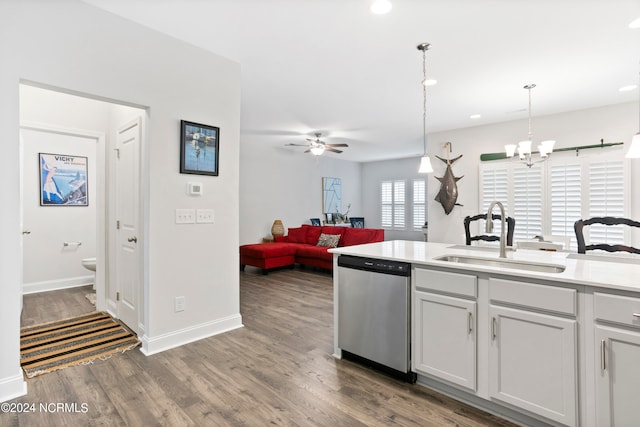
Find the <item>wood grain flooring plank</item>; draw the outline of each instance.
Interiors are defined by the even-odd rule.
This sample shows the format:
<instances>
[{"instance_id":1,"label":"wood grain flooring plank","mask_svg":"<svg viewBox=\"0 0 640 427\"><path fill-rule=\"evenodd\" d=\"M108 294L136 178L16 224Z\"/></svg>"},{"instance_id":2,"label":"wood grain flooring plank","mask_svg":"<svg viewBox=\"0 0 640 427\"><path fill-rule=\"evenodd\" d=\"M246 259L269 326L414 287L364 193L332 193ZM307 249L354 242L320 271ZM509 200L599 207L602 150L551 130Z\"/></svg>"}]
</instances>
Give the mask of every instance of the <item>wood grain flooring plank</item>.
<instances>
[{"instance_id":1,"label":"wood grain flooring plank","mask_svg":"<svg viewBox=\"0 0 640 427\"><path fill-rule=\"evenodd\" d=\"M129 351L89 365L68 368L28 380L29 395L14 401L39 401L86 402L90 408L86 414L0 414L0 426L156 426L340 426L352 427L375 426L412 426L509 427L513 424L418 385L407 384L364 366L347 360L338 360L333 357L333 290L331 274L320 270L281 269L264 276L258 271L247 268L240 276L240 301L244 327L147 357L138 350ZM73 316L94 310L84 296L88 289L73 289L26 296L22 320L24 326Z\"/></svg>"}]
</instances>

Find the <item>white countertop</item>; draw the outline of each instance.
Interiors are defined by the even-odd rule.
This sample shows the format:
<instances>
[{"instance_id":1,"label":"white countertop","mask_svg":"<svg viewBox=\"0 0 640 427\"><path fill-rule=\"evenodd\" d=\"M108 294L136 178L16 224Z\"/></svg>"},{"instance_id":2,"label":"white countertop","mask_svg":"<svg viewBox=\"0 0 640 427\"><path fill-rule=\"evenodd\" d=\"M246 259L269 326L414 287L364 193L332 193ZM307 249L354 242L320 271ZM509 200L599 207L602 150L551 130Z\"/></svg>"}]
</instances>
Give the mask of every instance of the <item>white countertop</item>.
<instances>
[{"instance_id":1,"label":"white countertop","mask_svg":"<svg viewBox=\"0 0 640 427\"><path fill-rule=\"evenodd\" d=\"M636 292L640 292L640 257L635 255L623 256L606 254L598 255L583 255L566 252L559 252L525 249L519 249L515 251L507 251L507 259L532 263L552 264L565 266L565 270L560 273L539 272L490 266L456 263L433 259L446 255L459 255L479 258L498 259L498 249L479 246L467 246L439 243L396 240L330 249L331 253L407 262L419 265L444 267L468 271L505 274L527 278L537 278L564 284L576 284Z\"/></svg>"}]
</instances>

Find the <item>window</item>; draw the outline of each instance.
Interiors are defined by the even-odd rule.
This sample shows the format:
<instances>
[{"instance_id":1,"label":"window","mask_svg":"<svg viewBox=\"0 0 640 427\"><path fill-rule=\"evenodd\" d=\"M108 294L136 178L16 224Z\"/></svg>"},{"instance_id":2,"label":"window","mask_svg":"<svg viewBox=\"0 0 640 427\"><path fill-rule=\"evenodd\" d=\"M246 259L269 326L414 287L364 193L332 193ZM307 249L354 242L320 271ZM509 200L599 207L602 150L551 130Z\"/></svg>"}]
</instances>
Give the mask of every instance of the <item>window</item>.
<instances>
[{"instance_id":1,"label":"window","mask_svg":"<svg viewBox=\"0 0 640 427\"><path fill-rule=\"evenodd\" d=\"M423 226L427 219L426 188L426 179L414 179L409 181L405 180L390 180L381 182L381 190L380 194L381 206L381 227L388 228L407 230L418 230Z\"/></svg>"},{"instance_id":2,"label":"window","mask_svg":"<svg viewBox=\"0 0 640 427\"><path fill-rule=\"evenodd\" d=\"M381 223L382 227L393 228L405 228L405 180L396 180L394 181L383 181L381 184Z\"/></svg>"},{"instance_id":3,"label":"window","mask_svg":"<svg viewBox=\"0 0 640 427\"><path fill-rule=\"evenodd\" d=\"M426 181L423 179L414 179L413 182L413 229L420 229L425 224L427 216L426 215Z\"/></svg>"},{"instance_id":4,"label":"window","mask_svg":"<svg viewBox=\"0 0 640 427\"><path fill-rule=\"evenodd\" d=\"M519 162L511 160L482 163L480 167L480 210L485 213L490 202L496 200L503 202L508 214L516 219L514 241L527 240L541 234L571 237L571 248L576 249L574 226L576 219L598 216L628 216L626 202L627 185L625 179L627 164L624 160L622 149L608 152L586 153L577 157L568 153L556 153L545 163L528 168ZM629 244L629 236L625 236L622 230L604 226L586 228L587 239L612 244Z\"/></svg>"},{"instance_id":5,"label":"window","mask_svg":"<svg viewBox=\"0 0 640 427\"><path fill-rule=\"evenodd\" d=\"M607 161L589 164L589 213L587 217L600 217L604 216L621 217L625 217L624 200L624 185L620 184L624 182L624 166L623 161ZM625 244L625 238L623 228L619 227L613 227L600 224L598 225L589 226L587 232L590 240L611 244Z\"/></svg>"}]
</instances>

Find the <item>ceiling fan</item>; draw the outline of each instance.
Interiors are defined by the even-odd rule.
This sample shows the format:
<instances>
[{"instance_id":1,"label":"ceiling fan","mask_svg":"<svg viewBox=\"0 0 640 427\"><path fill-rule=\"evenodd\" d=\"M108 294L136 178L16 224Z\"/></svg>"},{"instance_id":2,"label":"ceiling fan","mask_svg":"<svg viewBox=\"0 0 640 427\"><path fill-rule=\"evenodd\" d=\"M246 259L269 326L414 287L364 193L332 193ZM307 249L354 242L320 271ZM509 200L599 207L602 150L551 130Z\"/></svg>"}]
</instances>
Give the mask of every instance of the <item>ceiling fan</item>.
<instances>
[{"instance_id":1,"label":"ceiling fan","mask_svg":"<svg viewBox=\"0 0 640 427\"><path fill-rule=\"evenodd\" d=\"M285 146L296 146L309 147L304 153L310 152L313 154L318 156L323 154L325 150L328 151L338 153L342 153L342 151L335 148L336 147L348 147L348 144L341 143L339 144L329 144L324 142L320 140L321 133L315 133L315 138L305 138L309 142L306 144L301 144L289 143Z\"/></svg>"}]
</instances>

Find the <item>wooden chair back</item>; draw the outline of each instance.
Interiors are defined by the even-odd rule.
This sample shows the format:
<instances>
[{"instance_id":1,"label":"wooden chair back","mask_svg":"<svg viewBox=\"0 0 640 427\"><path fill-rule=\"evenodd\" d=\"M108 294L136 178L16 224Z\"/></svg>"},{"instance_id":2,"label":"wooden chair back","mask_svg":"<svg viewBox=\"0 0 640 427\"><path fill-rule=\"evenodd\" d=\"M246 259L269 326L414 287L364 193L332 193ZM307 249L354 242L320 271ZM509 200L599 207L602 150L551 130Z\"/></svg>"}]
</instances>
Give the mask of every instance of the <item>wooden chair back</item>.
<instances>
[{"instance_id":1,"label":"wooden chair back","mask_svg":"<svg viewBox=\"0 0 640 427\"><path fill-rule=\"evenodd\" d=\"M586 246L583 231L584 226L589 226L595 224L602 224L607 226L618 225L623 225L633 227L640 227L640 222L625 218L611 217L594 217L586 220L580 219L574 223L574 229L576 236L578 248L578 253L584 254L588 250L603 250L609 252L626 252L640 254L640 249L630 246L615 244L615 245L603 243L591 243Z\"/></svg>"},{"instance_id":2,"label":"wooden chair back","mask_svg":"<svg viewBox=\"0 0 640 427\"><path fill-rule=\"evenodd\" d=\"M482 219L487 220L487 214L477 214L479 215L465 217L464 222L466 241L466 245L471 245L471 241L485 241L490 242L495 241L499 241L499 236L493 235L481 235L471 236L470 227L471 222ZM513 238L515 226L515 219L511 217L507 217L506 219L507 231L506 229L507 246L513 246ZM493 220L500 220L500 215L496 214L492 215Z\"/></svg>"}]
</instances>

